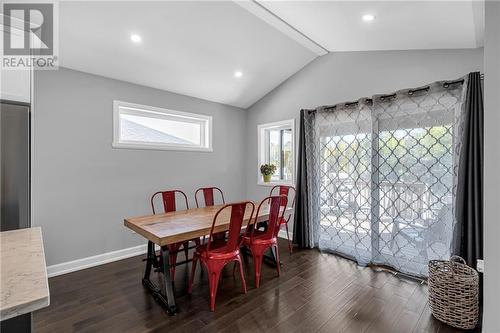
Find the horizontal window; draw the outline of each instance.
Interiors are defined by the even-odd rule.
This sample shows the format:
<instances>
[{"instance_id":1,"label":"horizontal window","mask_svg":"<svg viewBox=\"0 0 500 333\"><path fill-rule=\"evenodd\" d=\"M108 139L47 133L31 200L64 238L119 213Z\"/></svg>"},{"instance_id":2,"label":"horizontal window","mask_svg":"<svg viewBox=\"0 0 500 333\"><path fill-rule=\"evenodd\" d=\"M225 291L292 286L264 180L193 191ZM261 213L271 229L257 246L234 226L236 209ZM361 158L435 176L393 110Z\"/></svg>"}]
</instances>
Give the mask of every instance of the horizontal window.
<instances>
[{"instance_id":1,"label":"horizontal window","mask_svg":"<svg viewBox=\"0 0 500 333\"><path fill-rule=\"evenodd\" d=\"M208 116L141 105L118 101L114 101L113 130L113 147L119 148L142 149L177 150L200 151L212 151L211 137L212 117Z\"/></svg>"}]
</instances>

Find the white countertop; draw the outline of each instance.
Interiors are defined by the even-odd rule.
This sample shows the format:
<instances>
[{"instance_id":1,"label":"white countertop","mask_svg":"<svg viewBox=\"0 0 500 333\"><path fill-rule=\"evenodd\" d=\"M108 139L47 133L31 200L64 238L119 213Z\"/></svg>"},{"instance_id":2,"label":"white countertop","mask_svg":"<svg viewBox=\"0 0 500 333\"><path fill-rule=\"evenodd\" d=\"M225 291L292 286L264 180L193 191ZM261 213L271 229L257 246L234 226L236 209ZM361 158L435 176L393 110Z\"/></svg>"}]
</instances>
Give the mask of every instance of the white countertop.
<instances>
[{"instance_id":1,"label":"white countertop","mask_svg":"<svg viewBox=\"0 0 500 333\"><path fill-rule=\"evenodd\" d=\"M43 244L41 229L40 227L36 227L9 231L0 232L0 320L8 319L20 315L31 312L49 305L49 292L46 265Z\"/></svg>"}]
</instances>

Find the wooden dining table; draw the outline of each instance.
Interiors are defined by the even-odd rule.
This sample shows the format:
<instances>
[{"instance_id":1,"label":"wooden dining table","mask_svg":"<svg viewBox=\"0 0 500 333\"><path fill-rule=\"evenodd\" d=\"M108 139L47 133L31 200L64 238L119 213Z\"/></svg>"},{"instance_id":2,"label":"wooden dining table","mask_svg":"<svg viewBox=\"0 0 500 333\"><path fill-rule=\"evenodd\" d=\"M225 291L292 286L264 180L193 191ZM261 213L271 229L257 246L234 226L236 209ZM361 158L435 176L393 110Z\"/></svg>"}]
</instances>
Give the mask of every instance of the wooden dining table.
<instances>
[{"instance_id":1,"label":"wooden dining table","mask_svg":"<svg viewBox=\"0 0 500 333\"><path fill-rule=\"evenodd\" d=\"M148 240L146 263L145 271L142 283L159 303L166 307L167 311L172 314L177 311L174 294L174 288L170 273L169 250L167 245L182 242L187 242L192 239L209 235L215 214L225 205L217 205L200 208L196 208L160 214L128 218L124 218L124 225ZM246 209L242 226L246 228L247 224L252 224L267 221L269 216L269 205L262 205L259 216L255 216L258 204L254 203L256 207L253 219L249 221L252 210L249 204ZM219 213L213 233L228 231L229 227L231 209L229 208ZM152 267L163 273L164 283L164 292L150 280ZM157 259L155 244L160 247L161 261ZM292 208L288 207L285 212L285 216L289 216L292 212ZM176 263L176 265L185 264L191 260Z\"/></svg>"}]
</instances>

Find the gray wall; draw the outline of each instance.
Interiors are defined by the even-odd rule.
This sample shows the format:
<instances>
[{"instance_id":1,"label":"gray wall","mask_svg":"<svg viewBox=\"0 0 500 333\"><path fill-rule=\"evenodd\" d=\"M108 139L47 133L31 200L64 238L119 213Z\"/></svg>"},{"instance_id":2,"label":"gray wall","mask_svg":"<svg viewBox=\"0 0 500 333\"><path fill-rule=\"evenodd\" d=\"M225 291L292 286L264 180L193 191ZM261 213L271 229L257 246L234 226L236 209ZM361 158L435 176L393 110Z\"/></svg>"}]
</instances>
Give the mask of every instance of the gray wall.
<instances>
[{"instance_id":1,"label":"gray wall","mask_svg":"<svg viewBox=\"0 0 500 333\"><path fill-rule=\"evenodd\" d=\"M484 230L484 256L485 262L484 285L484 305L483 332L489 333L500 332L500 247L500 221L498 208L500 204L500 150L499 146L500 112L500 1L486 1L485 20L486 27L485 34L485 150L485 175Z\"/></svg>"},{"instance_id":2,"label":"gray wall","mask_svg":"<svg viewBox=\"0 0 500 333\"><path fill-rule=\"evenodd\" d=\"M364 96L370 96L377 93L388 93L398 89L420 86L438 80L455 79L473 71L483 71L483 49L478 49L464 50L397 51L332 53L317 59L282 84L251 107L247 115L247 197L256 199L269 193L269 187L257 186L257 125L264 123L296 118L296 134L298 135L300 109L354 100Z\"/></svg>"},{"instance_id":3,"label":"gray wall","mask_svg":"<svg viewBox=\"0 0 500 333\"><path fill-rule=\"evenodd\" d=\"M216 185L223 189L228 200L239 200L245 197L245 183L241 174L244 169L245 111L240 109L172 93L61 68L59 71L40 71L35 74L33 189L33 225L42 226L47 262L50 265L144 244L144 240L123 227L123 217L149 214L150 210L148 197L158 189L182 188L190 197L199 186ZM213 153L112 149L112 104L114 99L213 116Z\"/></svg>"}]
</instances>

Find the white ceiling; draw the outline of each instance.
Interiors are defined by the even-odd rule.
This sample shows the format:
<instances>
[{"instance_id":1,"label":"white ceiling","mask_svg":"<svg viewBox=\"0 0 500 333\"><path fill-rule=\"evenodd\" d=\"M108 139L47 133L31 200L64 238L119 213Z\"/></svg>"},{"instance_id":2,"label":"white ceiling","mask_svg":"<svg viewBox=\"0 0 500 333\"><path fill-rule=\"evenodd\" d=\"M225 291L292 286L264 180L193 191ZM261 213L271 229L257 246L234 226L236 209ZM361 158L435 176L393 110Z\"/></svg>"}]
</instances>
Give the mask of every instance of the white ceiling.
<instances>
[{"instance_id":1,"label":"white ceiling","mask_svg":"<svg viewBox=\"0 0 500 333\"><path fill-rule=\"evenodd\" d=\"M479 1L382 1L247 1L235 3L230 1L170 1L134 2L129 1L93 2L68 2L60 2L59 38L60 64L65 67L226 104L247 108L319 55L332 51L388 50L461 48L471 48L482 46L483 30L483 3ZM360 17L368 12L377 16L373 22L363 22ZM133 32L142 36L142 42L134 45L129 38ZM238 70L243 72L242 78L235 78L233 74Z\"/></svg>"},{"instance_id":2,"label":"white ceiling","mask_svg":"<svg viewBox=\"0 0 500 333\"><path fill-rule=\"evenodd\" d=\"M314 53L239 6L232 2L187 2L61 2L59 10L60 60L62 66L91 73L244 108L248 107L316 57ZM141 44L133 44L130 39L131 33L138 33L142 38ZM238 70L243 71L243 77L236 79L233 73Z\"/></svg>"},{"instance_id":3,"label":"white ceiling","mask_svg":"<svg viewBox=\"0 0 500 333\"><path fill-rule=\"evenodd\" d=\"M482 46L484 27L484 2L477 0L473 1L257 1L264 7L322 46L330 51L404 50L415 49L433 49L474 48ZM366 22L361 19L364 14L371 14L377 16L374 21Z\"/></svg>"}]
</instances>

